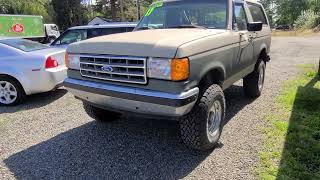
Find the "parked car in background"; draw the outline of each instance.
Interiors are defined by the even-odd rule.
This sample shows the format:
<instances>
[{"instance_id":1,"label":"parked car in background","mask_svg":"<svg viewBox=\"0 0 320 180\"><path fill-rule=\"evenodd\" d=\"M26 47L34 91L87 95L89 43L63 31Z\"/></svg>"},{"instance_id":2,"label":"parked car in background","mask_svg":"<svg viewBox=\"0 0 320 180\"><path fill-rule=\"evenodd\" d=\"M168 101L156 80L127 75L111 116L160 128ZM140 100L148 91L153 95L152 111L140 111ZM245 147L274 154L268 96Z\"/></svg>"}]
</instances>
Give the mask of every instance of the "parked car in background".
<instances>
[{"instance_id":1,"label":"parked car in background","mask_svg":"<svg viewBox=\"0 0 320 180\"><path fill-rule=\"evenodd\" d=\"M58 26L55 24L44 24L46 38L46 42L51 43L60 36L60 32Z\"/></svg>"},{"instance_id":2,"label":"parked car in background","mask_svg":"<svg viewBox=\"0 0 320 180\"><path fill-rule=\"evenodd\" d=\"M287 31L291 30L290 26L288 25L276 25L275 28L277 30Z\"/></svg>"},{"instance_id":3,"label":"parked car in background","mask_svg":"<svg viewBox=\"0 0 320 180\"><path fill-rule=\"evenodd\" d=\"M137 24L135 23L126 23L121 22L117 23L113 23L101 25L96 25L78 26L70 28L63 33L62 33L60 37L53 42L51 44L52 47L58 47L67 48L68 45L72 43L77 42L95 37L119 33L130 32L134 29Z\"/></svg>"},{"instance_id":4,"label":"parked car in background","mask_svg":"<svg viewBox=\"0 0 320 180\"><path fill-rule=\"evenodd\" d=\"M60 48L51 48L48 46L33 41L22 39L0 39L0 55L1 53L0 62L0 104L5 105L15 105L20 103L25 99L26 95L50 91L53 90L61 85L66 76L66 68L64 60L65 54L65 50Z\"/></svg>"}]
</instances>

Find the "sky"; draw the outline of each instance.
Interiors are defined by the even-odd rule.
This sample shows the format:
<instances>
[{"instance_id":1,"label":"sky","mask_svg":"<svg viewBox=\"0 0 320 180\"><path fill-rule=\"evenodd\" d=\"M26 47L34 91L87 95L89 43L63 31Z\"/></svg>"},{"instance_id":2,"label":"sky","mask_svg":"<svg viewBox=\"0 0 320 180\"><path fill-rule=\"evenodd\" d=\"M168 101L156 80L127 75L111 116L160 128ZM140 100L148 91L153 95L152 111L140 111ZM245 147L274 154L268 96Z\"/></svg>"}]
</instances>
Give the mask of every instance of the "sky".
<instances>
[{"instance_id":1,"label":"sky","mask_svg":"<svg viewBox=\"0 0 320 180\"><path fill-rule=\"evenodd\" d=\"M88 4L89 4L89 3L94 5L95 3L96 5L96 0L82 0L83 3Z\"/></svg>"}]
</instances>

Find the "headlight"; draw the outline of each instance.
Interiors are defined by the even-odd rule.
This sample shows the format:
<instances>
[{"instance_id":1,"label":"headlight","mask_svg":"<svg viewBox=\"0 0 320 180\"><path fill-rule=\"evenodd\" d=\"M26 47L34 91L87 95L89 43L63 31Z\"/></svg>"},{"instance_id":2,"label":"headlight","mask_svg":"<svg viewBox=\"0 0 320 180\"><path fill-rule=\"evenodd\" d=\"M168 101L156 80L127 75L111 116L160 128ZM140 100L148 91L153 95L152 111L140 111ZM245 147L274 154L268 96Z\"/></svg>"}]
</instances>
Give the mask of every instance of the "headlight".
<instances>
[{"instance_id":1,"label":"headlight","mask_svg":"<svg viewBox=\"0 0 320 180\"><path fill-rule=\"evenodd\" d=\"M148 77L152 78L165 79L170 80L171 78L171 59L165 59L153 58L149 58L148 61L147 65L148 71Z\"/></svg>"},{"instance_id":2,"label":"headlight","mask_svg":"<svg viewBox=\"0 0 320 180\"><path fill-rule=\"evenodd\" d=\"M186 80L189 76L189 60L188 58L176 59L171 59L153 58L149 58L148 61L147 65L148 71L148 77L152 78L169 80L176 81Z\"/></svg>"},{"instance_id":3,"label":"headlight","mask_svg":"<svg viewBox=\"0 0 320 180\"><path fill-rule=\"evenodd\" d=\"M67 67L67 68L72 69L79 70L80 68L80 57L79 55L71 54L66 53L65 59L65 63Z\"/></svg>"}]
</instances>

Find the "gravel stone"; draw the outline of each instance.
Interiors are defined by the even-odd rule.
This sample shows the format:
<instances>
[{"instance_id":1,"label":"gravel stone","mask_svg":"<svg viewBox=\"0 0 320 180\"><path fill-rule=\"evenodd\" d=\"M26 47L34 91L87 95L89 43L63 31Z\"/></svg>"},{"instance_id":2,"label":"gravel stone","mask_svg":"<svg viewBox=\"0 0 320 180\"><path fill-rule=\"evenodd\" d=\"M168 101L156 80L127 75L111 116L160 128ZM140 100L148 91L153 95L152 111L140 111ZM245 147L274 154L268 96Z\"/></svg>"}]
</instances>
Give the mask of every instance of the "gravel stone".
<instances>
[{"instance_id":1,"label":"gravel stone","mask_svg":"<svg viewBox=\"0 0 320 180\"><path fill-rule=\"evenodd\" d=\"M0 179L137 179L256 179L255 170L258 164L258 152L262 146L262 135L258 128L264 126L263 113L274 107L275 96L279 93L279 88L283 81L294 77L298 73L297 64L318 63L320 42L320 37L301 38L289 37L277 38L272 39L271 62L267 64L267 71L265 88L262 96L255 100L250 100L243 95L241 81L226 91L227 111L227 117L228 122L224 129L219 146L213 151L205 153L198 153L185 147L181 142L178 135L178 123L176 122L126 117L118 121L107 124L97 123L87 116L82 107L82 103L76 99L64 89L60 89L55 92L46 93L30 96L25 104L15 107L0 107Z\"/></svg>"}]
</instances>

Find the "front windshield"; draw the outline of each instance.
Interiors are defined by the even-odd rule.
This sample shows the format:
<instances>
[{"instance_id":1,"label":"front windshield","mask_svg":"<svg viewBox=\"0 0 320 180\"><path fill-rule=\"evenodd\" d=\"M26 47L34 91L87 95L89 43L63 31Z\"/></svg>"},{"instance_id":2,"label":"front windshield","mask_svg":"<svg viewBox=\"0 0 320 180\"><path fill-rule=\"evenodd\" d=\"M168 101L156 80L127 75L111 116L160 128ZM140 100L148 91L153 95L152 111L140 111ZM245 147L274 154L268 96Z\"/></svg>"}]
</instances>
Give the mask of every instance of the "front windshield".
<instances>
[{"instance_id":1,"label":"front windshield","mask_svg":"<svg viewBox=\"0 0 320 180\"><path fill-rule=\"evenodd\" d=\"M217 29L226 29L227 25L227 0L198 0L196 1L187 0L183 1L177 1L159 2L152 5L146 13L144 17L138 25L136 29L138 30L147 29L152 29L175 28L192 28L199 27Z\"/></svg>"},{"instance_id":2,"label":"front windshield","mask_svg":"<svg viewBox=\"0 0 320 180\"><path fill-rule=\"evenodd\" d=\"M7 45L20 50L27 52L39 50L48 48L48 46L46 45L41 44L37 42L32 41L23 39L3 39L5 40L0 40L0 43Z\"/></svg>"}]
</instances>

